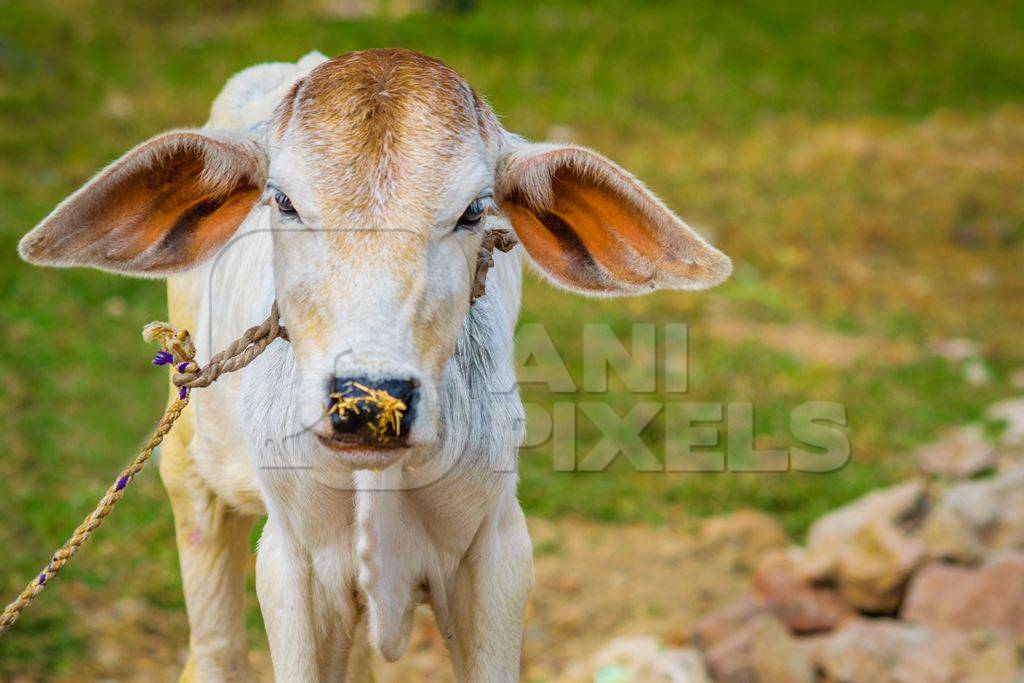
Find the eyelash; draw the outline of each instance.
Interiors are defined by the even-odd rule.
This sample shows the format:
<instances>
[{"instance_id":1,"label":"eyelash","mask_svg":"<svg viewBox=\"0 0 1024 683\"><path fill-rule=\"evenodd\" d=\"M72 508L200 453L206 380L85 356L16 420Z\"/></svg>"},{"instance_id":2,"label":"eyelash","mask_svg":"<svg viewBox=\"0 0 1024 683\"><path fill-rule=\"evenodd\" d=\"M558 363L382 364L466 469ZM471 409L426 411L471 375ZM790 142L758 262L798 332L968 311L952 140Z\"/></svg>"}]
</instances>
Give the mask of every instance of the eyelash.
<instances>
[{"instance_id":1,"label":"eyelash","mask_svg":"<svg viewBox=\"0 0 1024 683\"><path fill-rule=\"evenodd\" d=\"M490 194L477 198L468 206L456 223L455 230L473 230L477 228L493 204Z\"/></svg>"},{"instance_id":2,"label":"eyelash","mask_svg":"<svg viewBox=\"0 0 1024 683\"><path fill-rule=\"evenodd\" d=\"M276 188L271 187L270 189L274 202L278 208L279 212L284 216L297 219L299 218L297 211L295 210L289 197Z\"/></svg>"},{"instance_id":3,"label":"eyelash","mask_svg":"<svg viewBox=\"0 0 1024 683\"><path fill-rule=\"evenodd\" d=\"M456 223L455 230L465 229L473 230L480 224L493 203L489 194L473 200ZM270 188L275 204L281 214L290 218L300 218L289 197L276 188Z\"/></svg>"}]
</instances>

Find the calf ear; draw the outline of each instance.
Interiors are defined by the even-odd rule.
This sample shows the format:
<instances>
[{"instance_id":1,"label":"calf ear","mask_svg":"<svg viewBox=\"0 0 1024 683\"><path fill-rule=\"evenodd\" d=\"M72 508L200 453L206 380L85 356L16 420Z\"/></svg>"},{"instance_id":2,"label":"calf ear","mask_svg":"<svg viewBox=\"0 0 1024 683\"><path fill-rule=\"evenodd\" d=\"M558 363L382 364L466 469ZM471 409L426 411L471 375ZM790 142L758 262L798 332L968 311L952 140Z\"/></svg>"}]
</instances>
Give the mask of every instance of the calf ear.
<instances>
[{"instance_id":1,"label":"calf ear","mask_svg":"<svg viewBox=\"0 0 1024 683\"><path fill-rule=\"evenodd\" d=\"M599 295L636 294L660 288L701 290L723 282L731 272L731 260L704 240L670 210L636 178L598 153L580 147L531 144L512 138L498 170L495 190L496 198L535 265L556 283L570 290Z\"/></svg>"},{"instance_id":2,"label":"calf ear","mask_svg":"<svg viewBox=\"0 0 1024 683\"><path fill-rule=\"evenodd\" d=\"M214 254L235 232L261 194L266 174L266 157L255 140L236 133L217 131L182 130L166 133L146 141L106 168L62 203L19 242L19 253L30 263L57 266L88 266L130 274L160 276L188 269Z\"/></svg>"}]
</instances>

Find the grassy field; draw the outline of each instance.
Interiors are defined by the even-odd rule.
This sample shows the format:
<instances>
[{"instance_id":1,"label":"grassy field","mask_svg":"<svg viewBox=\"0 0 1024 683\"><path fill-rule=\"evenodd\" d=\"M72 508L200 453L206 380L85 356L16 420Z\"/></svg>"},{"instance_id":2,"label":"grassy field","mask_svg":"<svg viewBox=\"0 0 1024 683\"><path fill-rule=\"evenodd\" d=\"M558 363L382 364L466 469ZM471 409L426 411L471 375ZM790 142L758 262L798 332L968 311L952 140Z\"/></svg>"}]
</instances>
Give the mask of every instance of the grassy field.
<instances>
[{"instance_id":1,"label":"grassy field","mask_svg":"<svg viewBox=\"0 0 1024 683\"><path fill-rule=\"evenodd\" d=\"M645 179L683 217L709 234L736 262L735 278L714 292L599 302L575 298L532 279L527 285L523 322L543 322L578 380L583 322L606 322L626 336L633 322L690 324L690 390L685 400L753 403L759 446L791 446L788 413L806 400L833 400L847 405L853 454L850 465L829 475L635 473L620 459L605 473L554 472L551 443L523 452L521 496L530 514L683 526L694 517L750 506L777 513L795 536L820 512L910 471L910 451L948 426L978 419L987 404L1015 393L1009 375L1024 364L1020 333L1024 322L1024 12L1017 3L771 3L483 1L470 13L355 19L326 14L313 3L208 2L7 0L0 13L0 579L3 600L13 596L92 505L158 417L165 397L165 376L151 367L138 330L165 311L161 284L84 271L42 271L20 263L14 247L20 236L102 165L144 138L167 128L199 124L226 77L253 62L295 59L313 48L332 54L365 47L401 45L436 55L455 67L490 101L508 128L533 138L566 138L598 148ZM19 673L33 679L71 675L90 652L92 610L128 595L171 620L185 644L171 517L154 470L141 478L101 534L0 645L0 679ZM962 367L928 352L935 339L973 339L988 381L970 384ZM637 398L614 381L609 395L578 394L578 400L606 401L622 414L639 400L671 400L663 391ZM581 417L577 442L582 455L600 439L597 427ZM661 416L643 434L658 455L665 437ZM529 386L525 397L540 406L568 398Z\"/></svg>"}]
</instances>

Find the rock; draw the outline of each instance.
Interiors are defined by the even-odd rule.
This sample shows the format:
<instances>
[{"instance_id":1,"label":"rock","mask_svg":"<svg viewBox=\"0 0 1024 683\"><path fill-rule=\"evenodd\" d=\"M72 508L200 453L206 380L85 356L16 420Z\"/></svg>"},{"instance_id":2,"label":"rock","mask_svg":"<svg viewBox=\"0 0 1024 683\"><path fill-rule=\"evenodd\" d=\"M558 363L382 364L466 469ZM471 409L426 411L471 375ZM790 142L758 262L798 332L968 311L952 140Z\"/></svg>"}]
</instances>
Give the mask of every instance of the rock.
<instances>
[{"instance_id":1,"label":"rock","mask_svg":"<svg viewBox=\"0 0 1024 683\"><path fill-rule=\"evenodd\" d=\"M1012 641L1001 639L981 646L978 653L974 656L968 664L961 683L1020 683L1021 676L1017 666L1017 648Z\"/></svg>"},{"instance_id":2,"label":"rock","mask_svg":"<svg viewBox=\"0 0 1024 683\"><path fill-rule=\"evenodd\" d=\"M815 675L811 660L779 620L763 616L755 618L751 624L753 647L752 657L755 680L761 683L814 683Z\"/></svg>"},{"instance_id":3,"label":"rock","mask_svg":"<svg viewBox=\"0 0 1024 683\"><path fill-rule=\"evenodd\" d=\"M646 666L639 669L638 683L645 683L649 681L664 681L668 683L711 683L707 673L704 659L702 654L694 648L684 648L682 649L670 649L664 650Z\"/></svg>"},{"instance_id":4,"label":"rock","mask_svg":"<svg viewBox=\"0 0 1024 683\"><path fill-rule=\"evenodd\" d=\"M733 564L752 564L755 559L768 550L788 545L789 541L780 523L772 517L758 511L742 510L731 514L708 519L701 527L700 540L709 552L715 553L720 557L726 557Z\"/></svg>"},{"instance_id":5,"label":"rock","mask_svg":"<svg viewBox=\"0 0 1024 683\"><path fill-rule=\"evenodd\" d=\"M658 639L650 636L618 638L610 642L593 655L591 668L594 672L592 679L596 683L710 683L702 655L695 648L673 649L663 649Z\"/></svg>"},{"instance_id":6,"label":"rock","mask_svg":"<svg viewBox=\"0 0 1024 683\"><path fill-rule=\"evenodd\" d=\"M1024 396L999 402L989 407L986 411L985 418L991 421L1004 423L1004 428L999 437L1000 443L1006 446L1024 446Z\"/></svg>"},{"instance_id":7,"label":"rock","mask_svg":"<svg viewBox=\"0 0 1024 683\"><path fill-rule=\"evenodd\" d=\"M581 669L575 678L589 677L589 672L593 671L593 682L598 683L633 683L638 665L657 655L660 646L658 639L652 636L616 638L605 645L593 655L591 662L575 668Z\"/></svg>"},{"instance_id":8,"label":"rock","mask_svg":"<svg viewBox=\"0 0 1024 683\"><path fill-rule=\"evenodd\" d=\"M927 642L903 653L903 659L895 666L894 677L901 683L944 683L948 681L959 681L961 673L965 670L974 654L971 649L969 639L960 633L953 632L933 633Z\"/></svg>"},{"instance_id":9,"label":"rock","mask_svg":"<svg viewBox=\"0 0 1024 683\"><path fill-rule=\"evenodd\" d=\"M740 630L755 616L769 613L770 609L767 605L759 604L747 596L726 607L712 611L698 620L693 628L692 639L694 644L702 650L707 651Z\"/></svg>"},{"instance_id":10,"label":"rock","mask_svg":"<svg viewBox=\"0 0 1024 683\"><path fill-rule=\"evenodd\" d=\"M1006 552L980 568L972 568L933 563L923 568L912 581L902 613L903 619L936 628L944 627L971 630L983 629L1003 633L1015 638L1024 638L1024 552Z\"/></svg>"},{"instance_id":11,"label":"rock","mask_svg":"<svg viewBox=\"0 0 1024 683\"><path fill-rule=\"evenodd\" d=\"M883 520L875 520L865 524L849 540L846 546L839 551L838 560L837 581L840 593L845 600L858 609L871 614L893 614L899 607L908 578L925 557L925 547L922 542L903 533L891 524Z\"/></svg>"},{"instance_id":12,"label":"rock","mask_svg":"<svg viewBox=\"0 0 1024 683\"><path fill-rule=\"evenodd\" d=\"M988 384L991 380L991 373L984 361L978 358L971 358L964 362L962 367L965 381L972 386L982 386Z\"/></svg>"},{"instance_id":13,"label":"rock","mask_svg":"<svg viewBox=\"0 0 1024 683\"><path fill-rule=\"evenodd\" d=\"M977 356L979 352L977 344L971 340L963 338L951 338L931 341L928 346L930 352L947 360L953 362L962 362Z\"/></svg>"},{"instance_id":14,"label":"rock","mask_svg":"<svg viewBox=\"0 0 1024 683\"><path fill-rule=\"evenodd\" d=\"M983 429L980 425L971 425L946 431L939 440L921 448L914 455L919 468L925 473L955 479L964 479L994 467L996 460L995 450L985 437Z\"/></svg>"},{"instance_id":15,"label":"rock","mask_svg":"<svg viewBox=\"0 0 1024 683\"><path fill-rule=\"evenodd\" d=\"M935 559L946 559L969 563L978 561L985 557L989 551L975 532L970 522L953 507L949 505L941 505L930 514L921 534L922 541L925 545L928 556Z\"/></svg>"},{"instance_id":16,"label":"rock","mask_svg":"<svg viewBox=\"0 0 1024 683\"><path fill-rule=\"evenodd\" d=\"M806 578L817 580L827 580L835 577L841 554L855 536L868 524L886 522L894 525L914 517L920 513L925 499L925 485L919 481L911 482L873 492L818 519L812 526L808 534L807 553L800 565L801 574Z\"/></svg>"},{"instance_id":17,"label":"rock","mask_svg":"<svg viewBox=\"0 0 1024 683\"><path fill-rule=\"evenodd\" d=\"M593 656L593 663L598 666L605 666L619 664L638 658L645 658L653 655L660 650L660 641L656 636L617 637L600 648Z\"/></svg>"},{"instance_id":18,"label":"rock","mask_svg":"<svg viewBox=\"0 0 1024 683\"><path fill-rule=\"evenodd\" d=\"M831 640L833 633L823 633L798 638L797 643L800 648L811 663L812 667L819 668L818 664L821 660L824 649Z\"/></svg>"},{"instance_id":19,"label":"rock","mask_svg":"<svg viewBox=\"0 0 1024 683\"><path fill-rule=\"evenodd\" d=\"M969 637L953 632L935 632L925 627L886 619L857 619L849 622L820 648L818 665L825 673L827 680L845 683L952 683L958 679L972 657Z\"/></svg>"},{"instance_id":20,"label":"rock","mask_svg":"<svg viewBox=\"0 0 1024 683\"><path fill-rule=\"evenodd\" d=\"M767 605L778 618L793 632L803 634L832 630L843 620L853 615L853 611L840 597L834 588L810 583L800 577L798 568L802 549L792 548L785 551L775 551L766 555L755 570L751 579L757 602Z\"/></svg>"},{"instance_id":21,"label":"rock","mask_svg":"<svg viewBox=\"0 0 1024 683\"><path fill-rule=\"evenodd\" d=\"M925 522L921 536L931 557L951 559L964 562L976 562L985 559L994 550L1024 548L1024 466L1012 466L993 478L958 483L946 490Z\"/></svg>"},{"instance_id":22,"label":"rock","mask_svg":"<svg viewBox=\"0 0 1024 683\"><path fill-rule=\"evenodd\" d=\"M874 614L888 614L894 612L898 607L907 578L924 556L924 544L900 529L916 524L925 507L925 485L919 481L912 481L901 485L871 493L817 520L809 531L807 553L799 565L801 577L818 581L835 581L843 598L856 608Z\"/></svg>"},{"instance_id":23,"label":"rock","mask_svg":"<svg viewBox=\"0 0 1024 683\"><path fill-rule=\"evenodd\" d=\"M998 640L990 644L983 646L977 654L967 665L964 675L959 683L1019 683L1021 679L1018 667L1016 646L1011 642L1006 640Z\"/></svg>"},{"instance_id":24,"label":"rock","mask_svg":"<svg viewBox=\"0 0 1024 683\"><path fill-rule=\"evenodd\" d=\"M1019 446L1010 448L1000 448L997 452L997 461L995 466L997 471L1004 472L1024 465L1024 446Z\"/></svg>"},{"instance_id":25,"label":"rock","mask_svg":"<svg viewBox=\"0 0 1024 683\"><path fill-rule=\"evenodd\" d=\"M814 683L814 673L811 663L804 651L776 617L765 614L754 617L739 630L715 645L707 654L709 667L716 683Z\"/></svg>"},{"instance_id":26,"label":"rock","mask_svg":"<svg viewBox=\"0 0 1024 683\"><path fill-rule=\"evenodd\" d=\"M594 677L594 683L631 683L633 679L633 672L624 666L618 665L609 665L596 670Z\"/></svg>"}]
</instances>

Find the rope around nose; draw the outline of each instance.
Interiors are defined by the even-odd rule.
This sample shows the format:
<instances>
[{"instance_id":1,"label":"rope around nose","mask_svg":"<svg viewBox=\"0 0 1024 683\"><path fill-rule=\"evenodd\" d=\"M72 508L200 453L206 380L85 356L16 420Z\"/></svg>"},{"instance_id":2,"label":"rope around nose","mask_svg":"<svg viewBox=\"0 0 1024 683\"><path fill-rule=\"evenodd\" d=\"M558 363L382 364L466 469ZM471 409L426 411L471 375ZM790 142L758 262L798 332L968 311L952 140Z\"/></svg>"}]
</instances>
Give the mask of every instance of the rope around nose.
<instances>
[{"instance_id":1,"label":"rope around nose","mask_svg":"<svg viewBox=\"0 0 1024 683\"><path fill-rule=\"evenodd\" d=\"M168 323L156 322L146 326L142 334L147 341L157 341L161 348L153 362L157 365L176 364L177 370L171 380L180 390L178 397L169 405L149 440L127 468L121 472L92 512L87 516L61 548L54 553L50 561L38 576L31 581L16 599L7 606L0 617L0 634L6 632L24 611L77 552L81 546L102 523L125 493L127 487L141 470L189 403L189 389L209 386L223 374L242 369L259 355L277 338L288 340L287 330L280 324L278 308L275 302L267 319L261 324L247 330L224 350L212 357L207 365L201 369L194 361L195 349L188 331L178 329Z\"/></svg>"}]
</instances>

